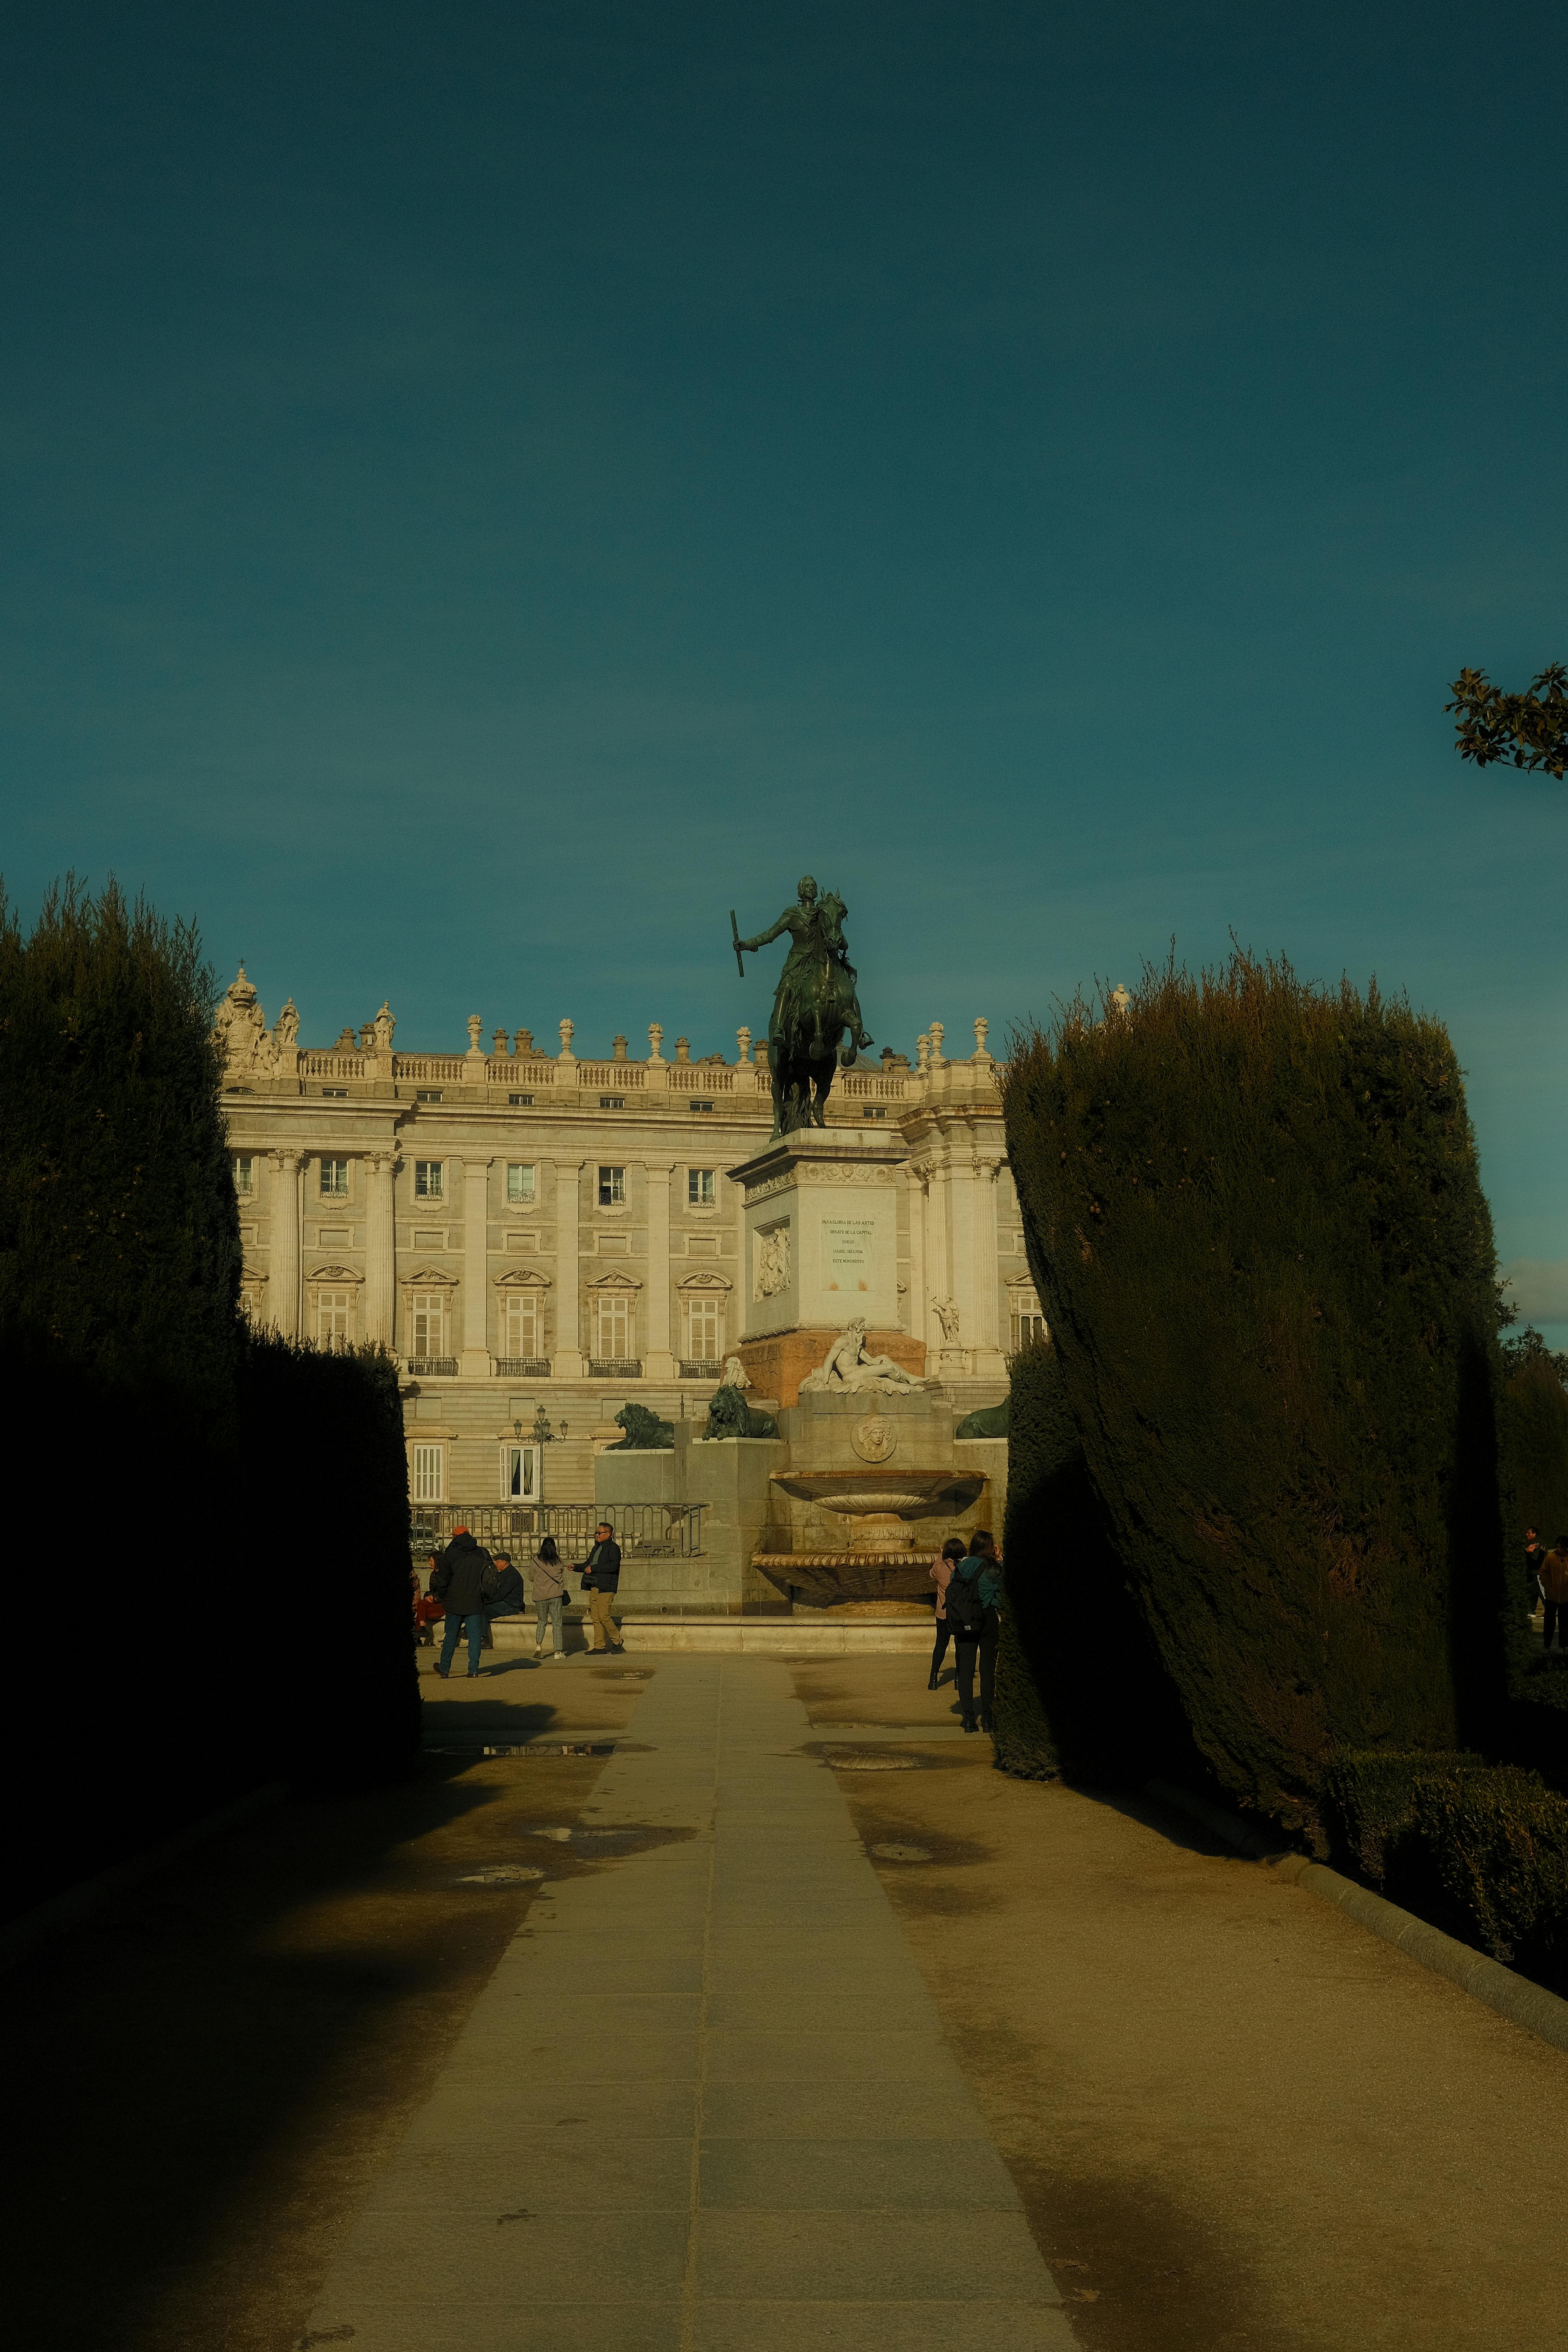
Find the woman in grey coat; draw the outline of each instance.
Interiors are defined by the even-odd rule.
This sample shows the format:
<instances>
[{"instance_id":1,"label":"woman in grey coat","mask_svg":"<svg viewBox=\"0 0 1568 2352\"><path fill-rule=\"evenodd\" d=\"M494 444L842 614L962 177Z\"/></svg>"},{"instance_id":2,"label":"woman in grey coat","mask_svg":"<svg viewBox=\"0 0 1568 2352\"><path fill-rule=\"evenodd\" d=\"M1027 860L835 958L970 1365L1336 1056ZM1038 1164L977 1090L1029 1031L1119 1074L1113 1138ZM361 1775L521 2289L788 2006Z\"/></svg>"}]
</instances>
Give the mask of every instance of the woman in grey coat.
<instances>
[{"instance_id":1,"label":"woman in grey coat","mask_svg":"<svg viewBox=\"0 0 1568 2352\"><path fill-rule=\"evenodd\" d=\"M532 1588L536 1616L535 1659L539 1660L543 1653L547 1618L552 1630L553 1655L559 1661L564 1657L563 1624L564 1571L553 1538L544 1537L532 1564Z\"/></svg>"}]
</instances>

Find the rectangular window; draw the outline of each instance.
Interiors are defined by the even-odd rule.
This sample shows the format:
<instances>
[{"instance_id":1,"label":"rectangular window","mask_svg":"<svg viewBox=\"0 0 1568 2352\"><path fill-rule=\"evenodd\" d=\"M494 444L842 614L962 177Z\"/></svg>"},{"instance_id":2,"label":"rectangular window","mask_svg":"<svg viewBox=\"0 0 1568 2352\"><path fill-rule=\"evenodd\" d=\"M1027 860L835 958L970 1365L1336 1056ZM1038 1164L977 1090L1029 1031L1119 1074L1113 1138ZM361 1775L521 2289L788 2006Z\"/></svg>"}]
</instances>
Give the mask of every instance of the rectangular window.
<instances>
[{"instance_id":1,"label":"rectangular window","mask_svg":"<svg viewBox=\"0 0 1568 2352\"><path fill-rule=\"evenodd\" d=\"M625 1167L616 1166L600 1166L598 1170L598 1202L601 1206L624 1205L626 1201Z\"/></svg>"},{"instance_id":2,"label":"rectangular window","mask_svg":"<svg viewBox=\"0 0 1568 2352\"><path fill-rule=\"evenodd\" d=\"M1047 1328L1046 1318L1039 1311L1025 1311L1015 1312L1012 1320L1012 1345L1015 1352L1034 1340L1046 1337Z\"/></svg>"},{"instance_id":3,"label":"rectangular window","mask_svg":"<svg viewBox=\"0 0 1568 2352\"><path fill-rule=\"evenodd\" d=\"M715 1199L715 1170L690 1168L688 1172L688 1190L689 1204L695 1206L713 1206Z\"/></svg>"},{"instance_id":4,"label":"rectangular window","mask_svg":"<svg viewBox=\"0 0 1568 2352\"><path fill-rule=\"evenodd\" d=\"M509 1360L541 1359L543 1353L539 1296L532 1291L513 1291L502 1294L500 1355Z\"/></svg>"},{"instance_id":5,"label":"rectangular window","mask_svg":"<svg viewBox=\"0 0 1568 2352\"><path fill-rule=\"evenodd\" d=\"M440 1089L416 1088L416 1099L420 1102L430 1103L438 1103L442 1101L442 1093Z\"/></svg>"},{"instance_id":6,"label":"rectangular window","mask_svg":"<svg viewBox=\"0 0 1568 2352\"><path fill-rule=\"evenodd\" d=\"M441 1200L444 1195L444 1162L416 1160L415 1168L415 1187L416 1198L421 1200Z\"/></svg>"},{"instance_id":7,"label":"rectangular window","mask_svg":"<svg viewBox=\"0 0 1568 2352\"><path fill-rule=\"evenodd\" d=\"M602 1360L625 1361L632 1359L630 1301L625 1294L605 1294L597 1300L597 1353Z\"/></svg>"},{"instance_id":8,"label":"rectangular window","mask_svg":"<svg viewBox=\"0 0 1568 2352\"><path fill-rule=\"evenodd\" d=\"M536 1197L536 1168L532 1165L509 1164L507 1170L507 1188L506 1196L509 1203L532 1203Z\"/></svg>"},{"instance_id":9,"label":"rectangular window","mask_svg":"<svg viewBox=\"0 0 1568 2352\"><path fill-rule=\"evenodd\" d=\"M416 1503L440 1503L444 1498L444 1449L440 1444L416 1444L411 1447L413 1499Z\"/></svg>"},{"instance_id":10,"label":"rectangular window","mask_svg":"<svg viewBox=\"0 0 1568 2352\"><path fill-rule=\"evenodd\" d=\"M540 1457L542 1449L539 1445L508 1443L501 1447L501 1498L506 1501L537 1501L540 1494Z\"/></svg>"},{"instance_id":11,"label":"rectangular window","mask_svg":"<svg viewBox=\"0 0 1568 2352\"><path fill-rule=\"evenodd\" d=\"M690 1359L718 1360L722 1353L720 1298L715 1296L692 1298L688 1307L689 1330L688 1354Z\"/></svg>"},{"instance_id":12,"label":"rectangular window","mask_svg":"<svg viewBox=\"0 0 1568 2352\"><path fill-rule=\"evenodd\" d=\"M715 1108L713 1102L705 1100L690 1100L689 1108L692 1113L711 1113Z\"/></svg>"},{"instance_id":13,"label":"rectangular window","mask_svg":"<svg viewBox=\"0 0 1568 2352\"><path fill-rule=\"evenodd\" d=\"M605 1094L599 1097L599 1108L603 1110L618 1110L625 1108L625 1096Z\"/></svg>"},{"instance_id":14,"label":"rectangular window","mask_svg":"<svg viewBox=\"0 0 1568 2352\"><path fill-rule=\"evenodd\" d=\"M250 1196L253 1192L253 1158L247 1154L235 1157L234 1165L235 1182L237 1193L242 1196Z\"/></svg>"},{"instance_id":15,"label":"rectangular window","mask_svg":"<svg viewBox=\"0 0 1568 2352\"><path fill-rule=\"evenodd\" d=\"M322 1158L320 1163L320 1190L323 1197L345 1198L349 1191L349 1163L346 1159Z\"/></svg>"},{"instance_id":16,"label":"rectangular window","mask_svg":"<svg viewBox=\"0 0 1568 2352\"><path fill-rule=\"evenodd\" d=\"M532 1093L513 1093L509 1095L509 1103L510 1107L531 1107L534 1099Z\"/></svg>"},{"instance_id":17,"label":"rectangular window","mask_svg":"<svg viewBox=\"0 0 1568 2352\"><path fill-rule=\"evenodd\" d=\"M422 1360L441 1357L444 1353L445 1324L445 1297L441 1291L417 1292L413 1293L411 1304L413 1330L410 1353L413 1358Z\"/></svg>"},{"instance_id":18,"label":"rectangular window","mask_svg":"<svg viewBox=\"0 0 1568 2352\"><path fill-rule=\"evenodd\" d=\"M319 1342L328 1345L347 1343L351 1336L350 1294L345 1290L322 1290L318 1293L317 1319L317 1335Z\"/></svg>"},{"instance_id":19,"label":"rectangular window","mask_svg":"<svg viewBox=\"0 0 1568 2352\"><path fill-rule=\"evenodd\" d=\"M323 1085L321 1091L324 1097L347 1099L349 1091L347 1087Z\"/></svg>"}]
</instances>

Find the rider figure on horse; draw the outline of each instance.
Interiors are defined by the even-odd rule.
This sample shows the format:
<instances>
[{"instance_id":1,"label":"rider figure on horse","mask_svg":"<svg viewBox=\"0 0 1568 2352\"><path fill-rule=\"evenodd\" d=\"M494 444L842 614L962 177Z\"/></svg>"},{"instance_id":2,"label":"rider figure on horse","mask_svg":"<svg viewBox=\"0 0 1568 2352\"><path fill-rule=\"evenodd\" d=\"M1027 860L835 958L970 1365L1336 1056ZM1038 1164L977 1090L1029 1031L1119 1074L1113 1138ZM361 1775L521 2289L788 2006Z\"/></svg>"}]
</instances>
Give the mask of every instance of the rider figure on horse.
<instances>
[{"instance_id":1,"label":"rider figure on horse","mask_svg":"<svg viewBox=\"0 0 1568 2352\"><path fill-rule=\"evenodd\" d=\"M848 962L841 928L846 909L834 893L819 901L816 881L807 875L798 883L797 906L788 908L767 932L735 943L742 951L756 952L787 931L793 942L777 985L767 1038L768 1059L773 1080L776 1133L807 1123L823 1124L822 1107L830 1085L835 1058L845 1066L874 1042L865 1029L857 996L857 974ZM839 1040L847 1029L852 1044L840 1050Z\"/></svg>"}]
</instances>

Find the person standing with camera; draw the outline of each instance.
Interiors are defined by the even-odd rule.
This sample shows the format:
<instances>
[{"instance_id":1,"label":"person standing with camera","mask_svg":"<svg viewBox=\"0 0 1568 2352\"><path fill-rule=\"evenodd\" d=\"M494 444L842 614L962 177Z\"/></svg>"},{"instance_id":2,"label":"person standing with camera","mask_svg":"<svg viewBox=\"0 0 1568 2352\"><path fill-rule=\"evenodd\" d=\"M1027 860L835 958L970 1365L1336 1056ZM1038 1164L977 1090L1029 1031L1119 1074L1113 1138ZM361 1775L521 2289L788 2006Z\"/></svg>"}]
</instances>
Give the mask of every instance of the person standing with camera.
<instances>
[{"instance_id":1,"label":"person standing with camera","mask_svg":"<svg viewBox=\"0 0 1568 2352\"><path fill-rule=\"evenodd\" d=\"M618 1654L625 1652L617 1623L611 1612L611 1601L617 1590L622 1556L609 1522L600 1521L596 1532L596 1538L585 1561L581 1563L583 1590L589 1595L588 1643L591 1654L609 1650Z\"/></svg>"}]
</instances>

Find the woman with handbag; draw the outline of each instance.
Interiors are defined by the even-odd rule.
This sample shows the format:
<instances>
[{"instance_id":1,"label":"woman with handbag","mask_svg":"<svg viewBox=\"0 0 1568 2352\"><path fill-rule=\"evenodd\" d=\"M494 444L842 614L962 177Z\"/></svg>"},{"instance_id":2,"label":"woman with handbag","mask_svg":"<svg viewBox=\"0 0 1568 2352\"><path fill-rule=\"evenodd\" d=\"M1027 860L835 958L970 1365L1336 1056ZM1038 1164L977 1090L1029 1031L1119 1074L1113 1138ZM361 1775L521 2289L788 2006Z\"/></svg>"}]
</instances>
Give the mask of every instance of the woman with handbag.
<instances>
[{"instance_id":1,"label":"woman with handbag","mask_svg":"<svg viewBox=\"0 0 1568 2352\"><path fill-rule=\"evenodd\" d=\"M532 1565L532 1594L536 1613L535 1660L542 1656L547 1622L552 1632L554 1659L561 1662L564 1656L563 1621L565 1568L560 1559L555 1538L546 1536L542 1541Z\"/></svg>"}]
</instances>

